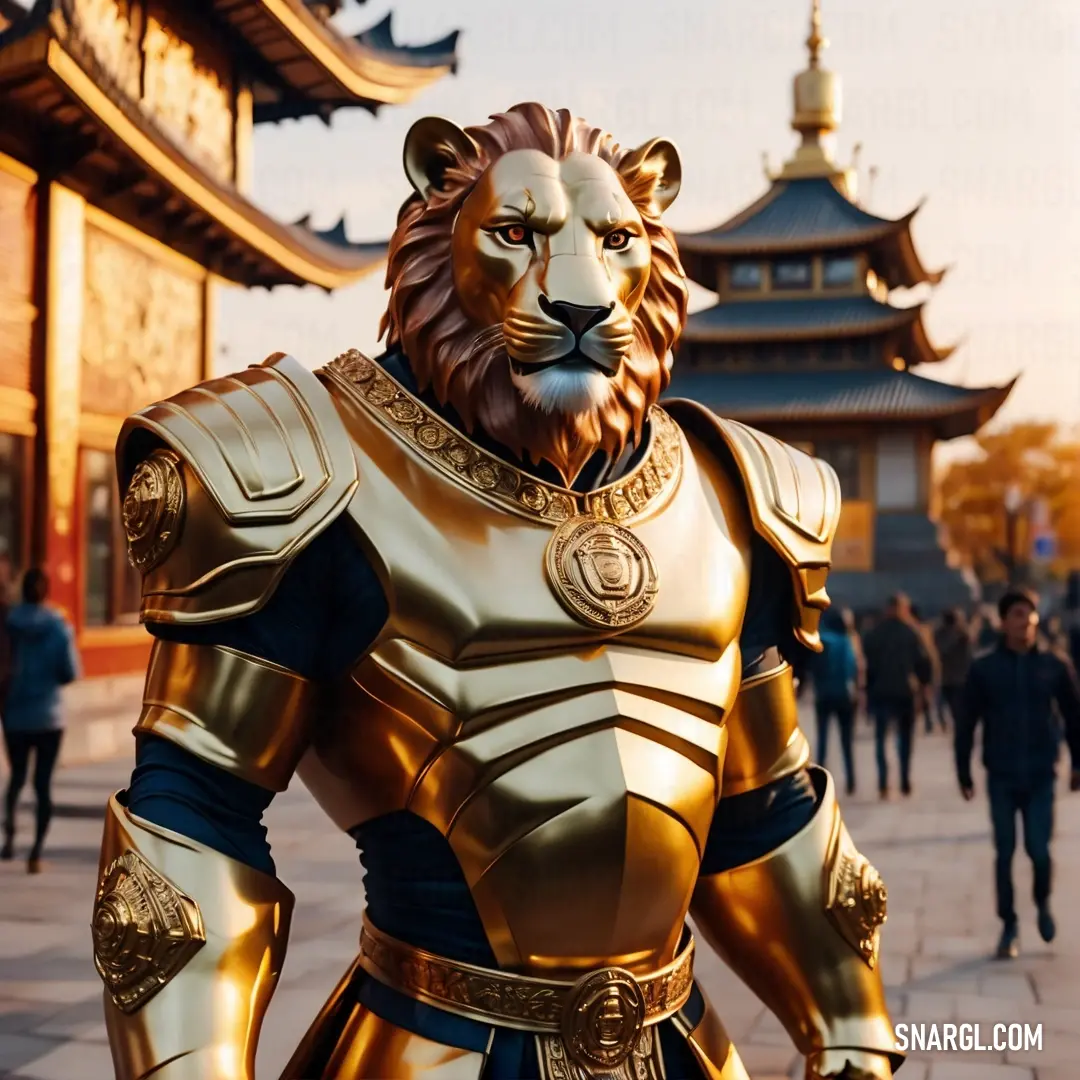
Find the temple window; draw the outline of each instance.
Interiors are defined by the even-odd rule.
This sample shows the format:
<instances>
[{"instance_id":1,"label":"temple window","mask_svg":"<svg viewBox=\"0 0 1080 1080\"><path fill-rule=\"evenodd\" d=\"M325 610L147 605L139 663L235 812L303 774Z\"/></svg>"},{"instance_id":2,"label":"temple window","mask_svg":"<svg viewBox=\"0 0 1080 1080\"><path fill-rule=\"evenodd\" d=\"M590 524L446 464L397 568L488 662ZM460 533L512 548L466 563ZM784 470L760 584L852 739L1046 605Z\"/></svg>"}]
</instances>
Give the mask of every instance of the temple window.
<instances>
[{"instance_id":1,"label":"temple window","mask_svg":"<svg viewBox=\"0 0 1080 1080\"><path fill-rule=\"evenodd\" d=\"M823 285L827 288L836 288L849 287L855 282L857 269L856 259L852 256L826 257L823 262Z\"/></svg>"},{"instance_id":2,"label":"temple window","mask_svg":"<svg viewBox=\"0 0 1080 1080\"><path fill-rule=\"evenodd\" d=\"M760 263L754 262L736 262L731 265L730 272L730 288L734 291L755 291L760 289L762 284L762 268Z\"/></svg>"},{"instance_id":3,"label":"temple window","mask_svg":"<svg viewBox=\"0 0 1080 1080\"><path fill-rule=\"evenodd\" d=\"M842 498L856 500L861 499L861 459L860 444L854 441L832 440L823 440L815 443L815 455L833 468L839 478Z\"/></svg>"},{"instance_id":4,"label":"temple window","mask_svg":"<svg viewBox=\"0 0 1080 1080\"><path fill-rule=\"evenodd\" d=\"M772 285L774 289L799 289L810 288L812 281L812 263L810 259L803 260L786 260L774 262L772 266Z\"/></svg>"},{"instance_id":5,"label":"temple window","mask_svg":"<svg viewBox=\"0 0 1080 1080\"><path fill-rule=\"evenodd\" d=\"M140 602L140 582L138 574L127 561L121 523L120 502L115 479L115 461L112 454L104 451L84 449L82 453L82 490L84 566L84 625L99 626L137 622Z\"/></svg>"}]
</instances>

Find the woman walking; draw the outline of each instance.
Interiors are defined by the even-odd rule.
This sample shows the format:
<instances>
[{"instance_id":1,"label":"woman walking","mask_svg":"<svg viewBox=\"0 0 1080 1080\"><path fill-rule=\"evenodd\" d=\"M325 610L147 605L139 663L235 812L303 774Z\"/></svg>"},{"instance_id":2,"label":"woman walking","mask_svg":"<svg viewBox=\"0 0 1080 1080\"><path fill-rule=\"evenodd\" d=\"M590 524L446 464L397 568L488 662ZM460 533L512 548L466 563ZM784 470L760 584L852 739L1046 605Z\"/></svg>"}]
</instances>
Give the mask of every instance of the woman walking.
<instances>
[{"instance_id":1,"label":"woman walking","mask_svg":"<svg viewBox=\"0 0 1080 1080\"><path fill-rule=\"evenodd\" d=\"M822 617L820 635L824 651L814 656L812 663L818 743L818 763L824 765L827 758L830 725L834 716L839 730L847 793L856 791L853 755L853 732L856 704L860 687L860 663L853 636L842 613L830 608Z\"/></svg>"},{"instance_id":2,"label":"woman walking","mask_svg":"<svg viewBox=\"0 0 1080 1080\"><path fill-rule=\"evenodd\" d=\"M60 687L77 679L79 666L71 627L59 612L45 605L49 581L43 570L32 569L23 577L22 602L9 610L7 624L11 650L11 672L2 712L3 731L11 773L5 800L4 838L0 859L13 859L18 797L27 779L31 754L35 757L33 782L36 799L36 831L28 862L29 873L40 873L42 849L52 814L51 784L62 736Z\"/></svg>"}]
</instances>

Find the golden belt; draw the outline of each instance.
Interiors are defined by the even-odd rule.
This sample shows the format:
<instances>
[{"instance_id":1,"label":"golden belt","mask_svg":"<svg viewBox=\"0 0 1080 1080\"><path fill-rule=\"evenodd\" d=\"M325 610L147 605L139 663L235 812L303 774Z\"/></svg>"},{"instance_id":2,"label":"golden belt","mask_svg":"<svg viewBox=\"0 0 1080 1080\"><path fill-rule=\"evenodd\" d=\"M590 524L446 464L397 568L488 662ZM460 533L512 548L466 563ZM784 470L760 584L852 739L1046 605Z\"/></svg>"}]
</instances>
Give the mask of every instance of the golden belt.
<instances>
[{"instance_id":1,"label":"golden belt","mask_svg":"<svg viewBox=\"0 0 1080 1080\"><path fill-rule=\"evenodd\" d=\"M386 985L413 998L458 1014L501 1026L534 1032L559 1034L569 1056L587 1070L619 1068L636 1048L644 1028L676 1014L691 993L694 940L688 930L676 960L657 971L639 977L615 966L590 971L574 982L536 978L457 962L408 945L376 929L365 916L360 941L360 964L367 973Z\"/></svg>"}]
</instances>

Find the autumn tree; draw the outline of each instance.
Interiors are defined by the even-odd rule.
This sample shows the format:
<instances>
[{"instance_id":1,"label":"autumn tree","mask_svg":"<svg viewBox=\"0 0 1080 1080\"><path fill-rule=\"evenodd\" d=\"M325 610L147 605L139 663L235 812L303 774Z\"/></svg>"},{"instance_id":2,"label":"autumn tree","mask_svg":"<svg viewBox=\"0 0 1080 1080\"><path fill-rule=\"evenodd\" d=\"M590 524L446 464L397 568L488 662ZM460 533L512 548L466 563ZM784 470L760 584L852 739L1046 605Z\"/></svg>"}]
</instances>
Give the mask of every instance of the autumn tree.
<instances>
[{"instance_id":1,"label":"autumn tree","mask_svg":"<svg viewBox=\"0 0 1080 1080\"><path fill-rule=\"evenodd\" d=\"M1022 560L1028 556L1031 543L1031 508L1043 499L1050 525L1057 534L1057 553L1049 568L1056 577L1080 566L1080 440L1075 432L1065 431L1053 424L1028 422L976 435L976 453L969 459L950 462L938 476L936 500L940 521L947 531L949 547L985 581L999 580L1007 575L1007 493L1014 485L1022 496L1024 508L1018 516L1016 542Z\"/></svg>"}]
</instances>

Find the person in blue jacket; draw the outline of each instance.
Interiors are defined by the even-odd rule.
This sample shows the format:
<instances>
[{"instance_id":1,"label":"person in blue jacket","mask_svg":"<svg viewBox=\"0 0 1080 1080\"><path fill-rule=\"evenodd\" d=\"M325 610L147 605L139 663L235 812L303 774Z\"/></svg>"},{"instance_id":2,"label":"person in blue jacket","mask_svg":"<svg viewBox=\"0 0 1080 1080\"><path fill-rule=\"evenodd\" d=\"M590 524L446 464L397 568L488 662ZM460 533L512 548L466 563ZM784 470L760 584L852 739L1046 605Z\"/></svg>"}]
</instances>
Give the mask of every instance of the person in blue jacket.
<instances>
[{"instance_id":1,"label":"person in blue jacket","mask_svg":"<svg viewBox=\"0 0 1080 1080\"><path fill-rule=\"evenodd\" d=\"M822 617L820 635L824 651L812 657L811 667L814 689L818 744L818 763L824 765L827 757L829 730L834 716L838 727L848 795L855 791L855 776L853 756L853 733L859 683L859 664L854 642L840 610L829 608Z\"/></svg>"},{"instance_id":2,"label":"person in blue jacket","mask_svg":"<svg viewBox=\"0 0 1080 1080\"><path fill-rule=\"evenodd\" d=\"M0 858L13 859L17 802L28 775L31 752L36 757L33 782L36 798L36 831L28 862L29 873L40 873L42 849L52 814L51 784L63 733L60 687L77 679L80 670L71 627L59 612L45 604L50 581L40 568L27 571L22 586L22 602L12 607L6 619L11 651L11 674L0 715L11 774L5 798L4 838Z\"/></svg>"}]
</instances>

